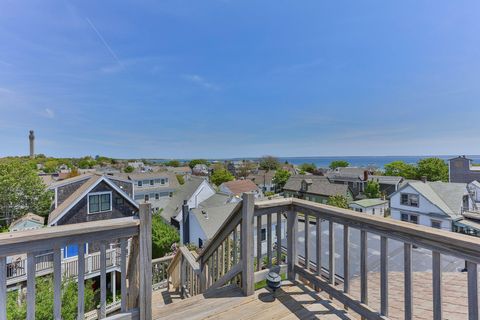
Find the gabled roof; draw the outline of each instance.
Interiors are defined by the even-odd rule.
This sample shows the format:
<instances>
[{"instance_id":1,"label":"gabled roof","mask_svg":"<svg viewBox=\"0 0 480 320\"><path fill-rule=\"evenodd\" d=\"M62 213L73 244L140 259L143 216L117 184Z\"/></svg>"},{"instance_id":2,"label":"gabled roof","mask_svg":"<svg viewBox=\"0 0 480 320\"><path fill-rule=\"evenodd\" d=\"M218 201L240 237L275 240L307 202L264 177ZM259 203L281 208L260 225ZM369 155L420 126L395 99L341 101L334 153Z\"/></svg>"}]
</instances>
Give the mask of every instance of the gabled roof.
<instances>
[{"instance_id":1,"label":"gabled roof","mask_svg":"<svg viewBox=\"0 0 480 320\"><path fill-rule=\"evenodd\" d=\"M231 214L238 204L236 203L229 203L218 206L208 207L199 207L191 210L191 214L193 214L198 222L201 228L205 234L208 239L212 238L225 221Z\"/></svg>"},{"instance_id":2,"label":"gabled roof","mask_svg":"<svg viewBox=\"0 0 480 320\"><path fill-rule=\"evenodd\" d=\"M387 203L388 202L387 200L379 199L361 199L363 200L359 200L351 202L351 204L355 204L364 208L365 208L382 205Z\"/></svg>"},{"instance_id":3,"label":"gabled roof","mask_svg":"<svg viewBox=\"0 0 480 320\"><path fill-rule=\"evenodd\" d=\"M221 187L225 187L226 188L234 195L239 195L246 192L250 192L258 190L258 189L257 185L250 180L246 179L244 180L237 180L225 182L221 184Z\"/></svg>"},{"instance_id":4,"label":"gabled roof","mask_svg":"<svg viewBox=\"0 0 480 320\"><path fill-rule=\"evenodd\" d=\"M267 171L263 170L257 170L259 171L255 174L248 174L247 179L251 180L256 184L264 184L264 180L266 184L272 184L276 171L274 170Z\"/></svg>"},{"instance_id":5,"label":"gabled roof","mask_svg":"<svg viewBox=\"0 0 480 320\"><path fill-rule=\"evenodd\" d=\"M64 179L51 184L48 189L52 189L52 190L58 187L81 181L84 180L90 179L93 176L99 174L87 173L88 174L83 174L70 178Z\"/></svg>"},{"instance_id":6,"label":"gabled roof","mask_svg":"<svg viewBox=\"0 0 480 320\"><path fill-rule=\"evenodd\" d=\"M456 183L442 182L438 181L434 182L411 181L403 185L395 194L400 192L409 185L430 202L441 210L441 211L450 216L457 216L461 213L461 209L463 202L463 196L468 195L467 184L463 183Z\"/></svg>"},{"instance_id":7,"label":"gabled roof","mask_svg":"<svg viewBox=\"0 0 480 320\"><path fill-rule=\"evenodd\" d=\"M199 187L199 186L206 180L200 177L192 176L172 194L174 195L170 200L168 204L164 209L161 214L162 217L168 221L170 221L171 218L176 216L176 214L183 204L183 201L190 199L195 192Z\"/></svg>"},{"instance_id":8,"label":"gabled roof","mask_svg":"<svg viewBox=\"0 0 480 320\"><path fill-rule=\"evenodd\" d=\"M348 185L331 183L327 177L323 176L307 175L309 176L301 175L296 175L290 177L284 187L284 190L298 192L302 190L302 185L301 185L304 180L309 184L308 189L306 192L307 193L325 196L342 195L346 195L349 191Z\"/></svg>"},{"instance_id":9,"label":"gabled roof","mask_svg":"<svg viewBox=\"0 0 480 320\"><path fill-rule=\"evenodd\" d=\"M9 227L10 230L15 229L21 230L25 228L28 228L29 225L36 225L40 227L44 225L45 218L35 214L31 213L27 213L27 214L12 222Z\"/></svg>"},{"instance_id":10,"label":"gabled roof","mask_svg":"<svg viewBox=\"0 0 480 320\"><path fill-rule=\"evenodd\" d=\"M82 199L94 188L103 181L106 183L121 195L128 201L138 209L138 204L121 189L114 183L109 180L106 176L96 174L89 177L90 178L76 190L56 208L49 214L48 219L48 224L52 225L58 222L58 220L62 217Z\"/></svg>"}]
</instances>

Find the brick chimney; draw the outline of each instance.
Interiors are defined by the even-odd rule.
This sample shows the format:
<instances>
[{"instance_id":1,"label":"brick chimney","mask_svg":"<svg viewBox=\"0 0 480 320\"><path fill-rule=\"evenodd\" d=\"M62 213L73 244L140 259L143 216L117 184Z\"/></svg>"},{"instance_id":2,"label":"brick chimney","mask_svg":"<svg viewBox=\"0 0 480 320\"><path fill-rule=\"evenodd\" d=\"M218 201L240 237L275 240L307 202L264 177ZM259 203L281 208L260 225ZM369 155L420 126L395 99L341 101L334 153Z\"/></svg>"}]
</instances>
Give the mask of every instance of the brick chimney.
<instances>
[{"instance_id":1,"label":"brick chimney","mask_svg":"<svg viewBox=\"0 0 480 320\"><path fill-rule=\"evenodd\" d=\"M187 202L187 200L184 200L184 202L182 206L182 218L183 244L187 244L190 242L189 235L190 237L189 208Z\"/></svg>"},{"instance_id":2,"label":"brick chimney","mask_svg":"<svg viewBox=\"0 0 480 320\"><path fill-rule=\"evenodd\" d=\"M368 170L364 170L364 174L363 181L367 181L368 179L369 174Z\"/></svg>"}]
</instances>

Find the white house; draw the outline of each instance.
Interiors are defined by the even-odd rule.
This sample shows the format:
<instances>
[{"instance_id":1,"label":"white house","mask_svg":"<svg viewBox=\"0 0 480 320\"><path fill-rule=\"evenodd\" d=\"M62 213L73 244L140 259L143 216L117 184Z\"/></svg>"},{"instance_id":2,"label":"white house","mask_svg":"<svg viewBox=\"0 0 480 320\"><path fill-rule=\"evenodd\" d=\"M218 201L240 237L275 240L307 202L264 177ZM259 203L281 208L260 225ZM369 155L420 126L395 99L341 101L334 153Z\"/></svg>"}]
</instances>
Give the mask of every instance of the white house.
<instances>
[{"instance_id":1,"label":"white house","mask_svg":"<svg viewBox=\"0 0 480 320\"><path fill-rule=\"evenodd\" d=\"M472 197L475 204L476 204L477 208L480 207L480 182L476 181L474 181L468 184L468 189Z\"/></svg>"},{"instance_id":2,"label":"white house","mask_svg":"<svg viewBox=\"0 0 480 320\"><path fill-rule=\"evenodd\" d=\"M354 201L349 204L349 207L354 211L366 213L371 215L382 216L382 218L385 214L385 212L388 208L388 202L387 200L379 199L364 199L360 200Z\"/></svg>"},{"instance_id":3,"label":"white house","mask_svg":"<svg viewBox=\"0 0 480 320\"><path fill-rule=\"evenodd\" d=\"M182 207L185 201L190 209L196 208L202 202L206 200L215 194L215 190L206 180L201 177L191 176L188 180L175 191L171 200L162 212L161 215L165 220L180 229L180 235L182 236L181 224L182 220Z\"/></svg>"},{"instance_id":4,"label":"white house","mask_svg":"<svg viewBox=\"0 0 480 320\"><path fill-rule=\"evenodd\" d=\"M215 235L223 224L231 214L235 212L240 215L242 214L240 207L239 200L235 197L222 193L218 193L203 202L196 208L188 210L189 215L186 229L188 233L188 238L186 242L193 244L202 248L204 244ZM254 219L254 248L257 248L257 238L262 242L262 256L267 254L267 218L265 215L262 219L261 233L258 237L256 227L257 219ZM276 214L272 214L272 245L277 242L276 233L276 227L277 223ZM283 219L281 225L281 238L285 240L286 230L286 220Z\"/></svg>"},{"instance_id":5,"label":"white house","mask_svg":"<svg viewBox=\"0 0 480 320\"><path fill-rule=\"evenodd\" d=\"M464 210L469 210L473 209L473 202L465 183L457 183L412 181L406 183L397 191L390 196L390 203L391 217L396 220L400 220L431 227L452 231L453 222L461 218Z\"/></svg>"}]
</instances>

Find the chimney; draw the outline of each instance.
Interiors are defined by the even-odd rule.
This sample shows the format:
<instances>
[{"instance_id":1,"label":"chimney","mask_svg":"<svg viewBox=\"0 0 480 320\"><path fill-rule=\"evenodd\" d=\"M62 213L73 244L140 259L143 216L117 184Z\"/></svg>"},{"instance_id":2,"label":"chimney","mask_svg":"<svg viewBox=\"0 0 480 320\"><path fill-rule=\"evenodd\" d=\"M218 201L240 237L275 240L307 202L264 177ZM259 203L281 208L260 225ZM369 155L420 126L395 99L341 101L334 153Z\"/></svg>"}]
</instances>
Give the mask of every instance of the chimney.
<instances>
[{"instance_id":1,"label":"chimney","mask_svg":"<svg viewBox=\"0 0 480 320\"><path fill-rule=\"evenodd\" d=\"M190 233L189 216L189 208L187 202L187 200L184 200L184 202L182 206L182 219L183 239L183 243L184 245L189 243L190 241L189 237Z\"/></svg>"},{"instance_id":2,"label":"chimney","mask_svg":"<svg viewBox=\"0 0 480 320\"><path fill-rule=\"evenodd\" d=\"M364 174L363 181L367 181L368 180L369 172L366 170L364 170Z\"/></svg>"},{"instance_id":3,"label":"chimney","mask_svg":"<svg viewBox=\"0 0 480 320\"><path fill-rule=\"evenodd\" d=\"M426 176L422 176L421 179L422 182L425 183L427 182L427 177Z\"/></svg>"},{"instance_id":4,"label":"chimney","mask_svg":"<svg viewBox=\"0 0 480 320\"><path fill-rule=\"evenodd\" d=\"M29 132L29 140L30 154L30 158L34 159L33 158L35 157L34 142L35 138L33 129L32 131L31 129Z\"/></svg>"}]
</instances>

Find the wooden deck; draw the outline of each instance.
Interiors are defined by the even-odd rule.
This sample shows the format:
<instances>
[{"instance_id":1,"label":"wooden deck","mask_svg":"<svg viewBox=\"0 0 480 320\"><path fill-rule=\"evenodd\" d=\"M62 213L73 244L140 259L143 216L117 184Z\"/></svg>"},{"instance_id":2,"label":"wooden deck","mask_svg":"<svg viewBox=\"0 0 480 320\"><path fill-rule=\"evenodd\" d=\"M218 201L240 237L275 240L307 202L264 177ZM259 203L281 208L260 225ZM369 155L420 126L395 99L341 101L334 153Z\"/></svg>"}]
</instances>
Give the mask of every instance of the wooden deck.
<instances>
[{"instance_id":1,"label":"wooden deck","mask_svg":"<svg viewBox=\"0 0 480 320\"><path fill-rule=\"evenodd\" d=\"M273 300L272 294L266 289L257 290L254 295L246 297L238 287L230 286L219 289L209 295L199 295L169 304L169 292L161 291L154 292L152 299L153 319L261 319L354 319L340 306L335 305L332 301L324 298L311 289L299 283L293 284L287 281L277 293L277 299Z\"/></svg>"}]
</instances>

